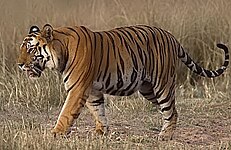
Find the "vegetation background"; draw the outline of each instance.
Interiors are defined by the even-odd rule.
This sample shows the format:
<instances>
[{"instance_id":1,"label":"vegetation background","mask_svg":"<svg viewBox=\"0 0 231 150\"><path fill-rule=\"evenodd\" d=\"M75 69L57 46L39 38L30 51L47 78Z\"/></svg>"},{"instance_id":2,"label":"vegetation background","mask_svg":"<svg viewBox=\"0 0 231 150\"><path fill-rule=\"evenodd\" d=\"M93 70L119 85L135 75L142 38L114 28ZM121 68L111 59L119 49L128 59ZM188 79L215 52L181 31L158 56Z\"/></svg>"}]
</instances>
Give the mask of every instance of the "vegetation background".
<instances>
[{"instance_id":1,"label":"vegetation background","mask_svg":"<svg viewBox=\"0 0 231 150\"><path fill-rule=\"evenodd\" d=\"M161 116L150 103L137 94L130 97L115 97L107 96L107 112L111 131L107 137L101 137L94 134L94 124L88 110L84 110L73 129L73 133L70 138L60 138L54 139L50 133L50 129L54 125L65 98L66 94L63 87L62 78L59 73L47 70L40 79L31 81L20 72L16 64L17 55L19 51L19 47L23 39L27 34L30 26L37 25L41 27L48 22L55 27L66 26L83 25L95 31L104 30L127 25L144 24L160 27L171 32L182 44L196 62L209 69L217 69L223 62L223 52L215 47L217 42L225 43L230 49L231 41L231 0L121 0L70 0L66 1L60 0L0 0L0 7L0 120L0 149L99 149L196 149L231 149L231 105L230 98L231 94L230 77L231 69L227 70L221 77L214 79L205 79L192 74L185 66L180 63L178 70L177 107L179 114L179 120L173 140L168 142L158 142L157 137L162 124Z\"/></svg>"}]
</instances>

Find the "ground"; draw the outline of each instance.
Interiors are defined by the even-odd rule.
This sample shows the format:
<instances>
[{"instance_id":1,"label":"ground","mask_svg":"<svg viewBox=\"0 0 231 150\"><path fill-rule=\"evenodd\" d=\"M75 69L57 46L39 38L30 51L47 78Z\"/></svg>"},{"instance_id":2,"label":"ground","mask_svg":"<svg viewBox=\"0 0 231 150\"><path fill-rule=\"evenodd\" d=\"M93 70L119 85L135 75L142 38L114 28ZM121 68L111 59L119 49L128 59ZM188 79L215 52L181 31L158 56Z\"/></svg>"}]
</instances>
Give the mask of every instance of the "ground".
<instances>
[{"instance_id":1,"label":"ground","mask_svg":"<svg viewBox=\"0 0 231 150\"><path fill-rule=\"evenodd\" d=\"M220 100L212 99L192 99L178 100L177 107L179 114L177 128L174 135L173 140L164 142L157 141L157 137L162 125L161 115L151 104L141 98L127 98L108 98L111 100L107 100L107 115L109 119L110 130L107 136L100 136L95 134L94 129L94 121L87 109L84 110L72 130L72 134L67 138L59 137L55 138L50 134L50 130L55 123L61 107L55 107L51 108L46 112L42 112L38 110L30 108L26 109L18 109L21 111L7 109L1 110L0 115L0 134L2 141L0 145L3 149L80 149L164 149L231 149L231 116L230 118L231 108L227 98L222 105Z\"/></svg>"}]
</instances>

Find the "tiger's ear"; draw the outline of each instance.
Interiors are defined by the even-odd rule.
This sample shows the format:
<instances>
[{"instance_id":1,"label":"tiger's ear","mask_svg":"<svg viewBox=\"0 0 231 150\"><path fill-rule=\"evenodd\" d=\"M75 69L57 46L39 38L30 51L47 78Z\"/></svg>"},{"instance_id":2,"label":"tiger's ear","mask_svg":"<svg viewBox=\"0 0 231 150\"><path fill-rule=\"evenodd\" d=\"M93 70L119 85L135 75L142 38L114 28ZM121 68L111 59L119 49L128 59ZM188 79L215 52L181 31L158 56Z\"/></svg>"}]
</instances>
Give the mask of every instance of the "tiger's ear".
<instances>
[{"instance_id":1,"label":"tiger's ear","mask_svg":"<svg viewBox=\"0 0 231 150\"><path fill-rule=\"evenodd\" d=\"M42 37L44 37L47 41L48 42L52 41L53 39L53 27L49 24L45 24L47 25L44 25L43 29L41 33L42 33Z\"/></svg>"},{"instance_id":2,"label":"tiger's ear","mask_svg":"<svg viewBox=\"0 0 231 150\"><path fill-rule=\"evenodd\" d=\"M40 29L36 26L31 26L30 31L29 29L29 34L37 32L40 32Z\"/></svg>"}]
</instances>

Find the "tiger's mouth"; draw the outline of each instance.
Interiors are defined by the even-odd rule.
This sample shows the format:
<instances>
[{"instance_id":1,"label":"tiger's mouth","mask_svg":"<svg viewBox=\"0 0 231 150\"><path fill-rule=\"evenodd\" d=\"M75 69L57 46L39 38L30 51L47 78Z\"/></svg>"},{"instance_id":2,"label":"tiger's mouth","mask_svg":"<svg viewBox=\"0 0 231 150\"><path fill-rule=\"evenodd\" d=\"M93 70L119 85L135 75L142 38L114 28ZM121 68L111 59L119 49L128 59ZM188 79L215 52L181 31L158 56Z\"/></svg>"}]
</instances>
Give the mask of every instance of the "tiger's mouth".
<instances>
[{"instance_id":1,"label":"tiger's mouth","mask_svg":"<svg viewBox=\"0 0 231 150\"><path fill-rule=\"evenodd\" d=\"M35 78L39 78L41 75L43 70L42 67L41 67L38 65L34 65L32 66L27 70L23 71L26 73L27 77L32 78L32 79Z\"/></svg>"}]
</instances>

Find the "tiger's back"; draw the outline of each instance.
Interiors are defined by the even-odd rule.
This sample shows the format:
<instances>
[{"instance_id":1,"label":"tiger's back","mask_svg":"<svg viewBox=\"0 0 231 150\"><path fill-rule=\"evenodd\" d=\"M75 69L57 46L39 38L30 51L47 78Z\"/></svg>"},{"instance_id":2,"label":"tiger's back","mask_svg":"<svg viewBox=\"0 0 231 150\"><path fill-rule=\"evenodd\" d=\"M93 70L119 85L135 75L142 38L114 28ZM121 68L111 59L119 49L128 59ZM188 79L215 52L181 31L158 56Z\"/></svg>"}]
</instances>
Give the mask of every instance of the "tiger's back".
<instances>
[{"instance_id":1,"label":"tiger's back","mask_svg":"<svg viewBox=\"0 0 231 150\"><path fill-rule=\"evenodd\" d=\"M95 39L97 39L95 52L96 58L96 66L97 70L96 77L94 80L94 89L101 91L106 94L117 95L122 96L131 94L138 90L144 81L155 85L155 83L162 84L163 87L169 79L169 77L173 77L175 73L177 54L177 50L179 46L177 42L173 36L167 32L157 28L153 28L145 26L131 26L129 27L121 28L117 28L113 30L101 32L95 32ZM165 46L168 48L164 52L162 46L166 43L170 44ZM173 47L169 47L173 43L177 44Z\"/></svg>"}]
</instances>

